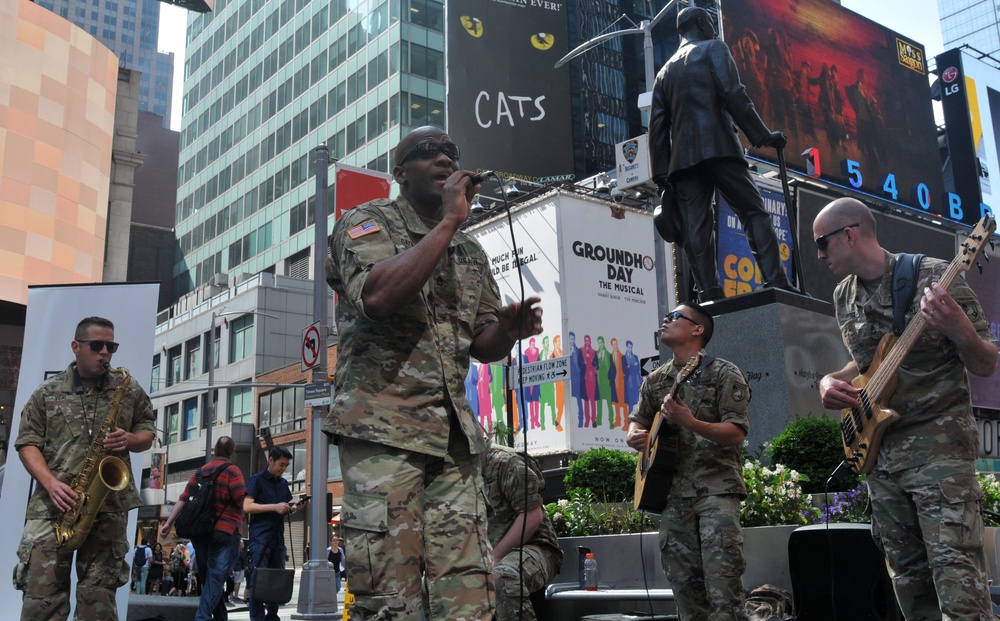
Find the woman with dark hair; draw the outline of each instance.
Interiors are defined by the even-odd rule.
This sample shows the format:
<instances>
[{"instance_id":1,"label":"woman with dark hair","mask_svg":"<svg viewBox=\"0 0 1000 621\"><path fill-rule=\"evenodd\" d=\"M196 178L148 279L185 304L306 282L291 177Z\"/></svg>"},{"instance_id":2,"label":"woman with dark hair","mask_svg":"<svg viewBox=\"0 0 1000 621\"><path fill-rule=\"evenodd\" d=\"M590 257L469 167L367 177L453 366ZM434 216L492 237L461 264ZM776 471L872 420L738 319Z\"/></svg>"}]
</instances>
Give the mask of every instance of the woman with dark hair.
<instances>
[{"instance_id":1,"label":"woman with dark hair","mask_svg":"<svg viewBox=\"0 0 1000 621\"><path fill-rule=\"evenodd\" d=\"M148 579L147 590L148 594L160 594L160 588L167 559L166 560L162 545L159 541L154 547L150 564Z\"/></svg>"}]
</instances>

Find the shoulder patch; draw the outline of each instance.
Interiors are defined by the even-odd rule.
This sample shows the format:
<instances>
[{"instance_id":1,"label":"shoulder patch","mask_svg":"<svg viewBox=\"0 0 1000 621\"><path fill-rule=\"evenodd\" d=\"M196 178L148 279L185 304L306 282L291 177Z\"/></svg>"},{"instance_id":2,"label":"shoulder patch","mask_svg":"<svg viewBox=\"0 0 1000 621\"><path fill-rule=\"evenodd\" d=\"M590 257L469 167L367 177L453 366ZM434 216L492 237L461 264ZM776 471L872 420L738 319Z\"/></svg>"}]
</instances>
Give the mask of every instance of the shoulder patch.
<instances>
[{"instance_id":1,"label":"shoulder patch","mask_svg":"<svg viewBox=\"0 0 1000 621\"><path fill-rule=\"evenodd\" d=\"M368 220L348 230L347 235L353 240L355 240L366 235L374 233L381 230L376 221L372 219L373 220Z\"/></svg>"},{"instance_id":2,"label":"shoulder patch","mask_svg":"<svg viewBox=\"0 0 1000 621\"><path fill-rule=\"evenodd\" d=\"M743 387L739 386L734 386L732 395L733 401L740 402L746 399L746 393Z\"/></svg>"}]
</instances>

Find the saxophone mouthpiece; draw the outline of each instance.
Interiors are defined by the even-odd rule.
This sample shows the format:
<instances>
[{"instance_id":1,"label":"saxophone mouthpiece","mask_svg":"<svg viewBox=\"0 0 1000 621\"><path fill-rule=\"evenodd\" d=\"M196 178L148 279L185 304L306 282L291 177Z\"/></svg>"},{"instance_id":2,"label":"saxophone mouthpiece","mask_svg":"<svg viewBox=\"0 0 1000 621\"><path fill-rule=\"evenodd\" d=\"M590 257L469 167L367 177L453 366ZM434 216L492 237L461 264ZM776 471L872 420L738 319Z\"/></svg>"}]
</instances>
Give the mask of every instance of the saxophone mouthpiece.
<instances>
[{"instance_id":1,"label":"saxophone mouthpiece","mask_svg":"<svg viewBox=\"0 0 1000 621\"><path fill-rule=\"evenodd\" d=\"M110 363L106 360L100 360L99 363L105 370L109 370L110 368Z\"/></svg>"}]
</instances>

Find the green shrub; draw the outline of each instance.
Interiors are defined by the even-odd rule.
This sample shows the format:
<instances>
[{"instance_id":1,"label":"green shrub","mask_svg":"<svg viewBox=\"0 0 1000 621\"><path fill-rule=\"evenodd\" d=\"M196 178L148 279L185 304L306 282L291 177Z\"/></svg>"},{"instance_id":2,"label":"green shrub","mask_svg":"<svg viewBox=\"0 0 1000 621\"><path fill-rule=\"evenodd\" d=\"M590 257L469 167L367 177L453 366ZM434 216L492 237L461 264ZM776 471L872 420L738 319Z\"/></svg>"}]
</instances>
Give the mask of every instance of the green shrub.
<instances>
[{"instance_id":1,"label":"green shrub","mask_svg":"<svg viewBox=\"0 0 1000 621\"><path fill-rule=\"evenodd\" d=\"M597 501L593 493L584 489L575 489L570 492L570 498L545 505L544 509L551 520L558 536L587 536L634 533L657 531L659 523L659 516L641 512L634 510L631 503L604 503Z\"/></svg>"},{"instance_id":2,"label":"green shrub","mask_svg":"<svg viewBox=\"0 0 1000 621\"><path fill-rule=\"evenodd\" d=\"M792 422L777 436L772 440L766 451L771 462L775 464L783 464L799 473L802 491L807 494L824 492L828 478L845 457L840 426L838 422L826 416L802 418ZM854 489L859 483L858 475L851 473L843 480L832 485L834 490Z\"/></svg>"},{"instance_id":3,"label":"green shrub","mask_svg":"<svg viewBox=\"0 0 1000 621\"><path fill-rule=\"evenodd\" d=\"M630 502L634 496L635 472L637 464L638 453L621 451L601 447L591 449L581 455L569 465L564 481L567 493L577 490L586 490L591 492L596 499L605 502Z\"/></svg>"},{"instance_id":4,"label":"green shrub","mask_svg":"<svg viewBox=\"0 0 1000 621\"><path fill-rule=\"evenodd\" d=\"M987 526L1000 526L1000 520L996 516L1000 511L1000 482L995 473L977 473L983 496L981 503L981 508L985 511L991 512L983 514L984 524Z\"/></svg>"}]
</instances>

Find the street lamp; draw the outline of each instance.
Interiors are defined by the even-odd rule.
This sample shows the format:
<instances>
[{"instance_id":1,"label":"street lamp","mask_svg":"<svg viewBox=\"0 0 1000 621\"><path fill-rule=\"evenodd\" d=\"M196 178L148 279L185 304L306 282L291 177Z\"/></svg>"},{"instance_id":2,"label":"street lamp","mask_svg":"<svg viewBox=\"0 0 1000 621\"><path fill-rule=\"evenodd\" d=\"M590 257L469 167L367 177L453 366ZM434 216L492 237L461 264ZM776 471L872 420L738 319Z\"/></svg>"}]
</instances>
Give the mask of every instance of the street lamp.
<instances>
[{"instance_id":1,"label":"street lamp","mask_svg":"<svg viewBox=\"0 0 1000 621\"><path fill-rule=\"evenodd\" d=\"M207 412L206 423L206 446L205 463L211 462L213 453L212 436L212 430L215 424L216 406L213 396L215 362L214 358L215 324L216 318L237 315L258 315L278 320L278 316L264 312L256 311L217 311L213 310L211 314L210 326L208 343L206 347L206 357L208 361L208 388L206 408Z\"/></svg>"}]
</instances>

